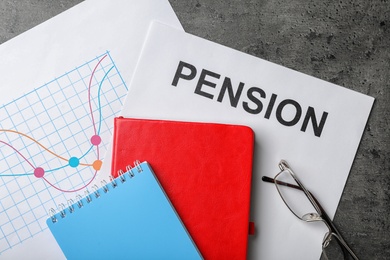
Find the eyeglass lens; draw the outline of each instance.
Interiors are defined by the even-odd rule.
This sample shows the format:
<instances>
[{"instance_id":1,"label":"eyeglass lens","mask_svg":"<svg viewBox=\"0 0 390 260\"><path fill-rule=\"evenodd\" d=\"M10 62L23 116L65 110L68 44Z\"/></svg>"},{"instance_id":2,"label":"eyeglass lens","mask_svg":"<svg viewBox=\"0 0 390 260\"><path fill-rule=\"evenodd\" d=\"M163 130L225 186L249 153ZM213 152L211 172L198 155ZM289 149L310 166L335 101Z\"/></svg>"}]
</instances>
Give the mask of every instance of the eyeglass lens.
<instances>
[{"instance_id":1,"label":"eyeglass lens","mask_svg":"<svg viewBox=\"0 0 390 260\"><path fill-rule=\"evenodd\" d=\"M303 220L305 215L311 213L316 213L316 210L308 198L302 190L292 188L285 185L287 183L299 186L289 171L285 170L278 174L275 178L275 184L280 195L287 206L291 210L294 215Z\"/></svg>"}]
</instances>

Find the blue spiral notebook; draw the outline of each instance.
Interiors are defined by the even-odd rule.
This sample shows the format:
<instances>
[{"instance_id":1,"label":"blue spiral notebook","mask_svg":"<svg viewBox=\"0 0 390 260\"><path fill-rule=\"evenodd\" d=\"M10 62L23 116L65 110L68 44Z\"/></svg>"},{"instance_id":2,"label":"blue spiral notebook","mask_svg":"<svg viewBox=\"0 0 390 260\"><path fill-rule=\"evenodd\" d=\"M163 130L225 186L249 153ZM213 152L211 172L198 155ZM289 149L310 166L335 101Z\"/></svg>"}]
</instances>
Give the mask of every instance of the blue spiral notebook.
<instances>
[{"instance_id":1,"label":"blue spiral notebook","mask_svg":"<svg viewBox=\"0 0 390 260\"><path fill-rule=\"evenodd\" d=\"M203 259L178 216L148 163L142 163L136 163L134 167L127 167L126 171L110 182L95 190L75 203L61 209L56 214L52 209L52 214L47 220L47 224L67 259Z\"/></svg>"}]
</instances>

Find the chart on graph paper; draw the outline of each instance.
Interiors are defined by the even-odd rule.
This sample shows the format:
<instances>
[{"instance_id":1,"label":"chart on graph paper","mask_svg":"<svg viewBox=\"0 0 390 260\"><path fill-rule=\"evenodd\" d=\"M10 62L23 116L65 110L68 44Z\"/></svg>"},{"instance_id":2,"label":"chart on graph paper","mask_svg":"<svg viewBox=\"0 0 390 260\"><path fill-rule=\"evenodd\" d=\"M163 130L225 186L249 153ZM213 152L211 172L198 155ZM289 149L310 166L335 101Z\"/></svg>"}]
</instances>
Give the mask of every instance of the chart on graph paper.
<instances>
[{"instance_id":1,"label":"chart on graph paper","mask_svg":"<svg viewBox=\"0 0 390 260\"><path fill-rule=\"evenodd\" d=\"M109 52L107 52L77 67L47 83L0 107L0 254L41 232L47 228L45 221L48 217L49 208L58 208L58 205L85 193L94 181L102 165L103 158L108 146L113 125L113 119L120 111L127 92L127 87L120 74Z\"/></svg>"}]
</instances>

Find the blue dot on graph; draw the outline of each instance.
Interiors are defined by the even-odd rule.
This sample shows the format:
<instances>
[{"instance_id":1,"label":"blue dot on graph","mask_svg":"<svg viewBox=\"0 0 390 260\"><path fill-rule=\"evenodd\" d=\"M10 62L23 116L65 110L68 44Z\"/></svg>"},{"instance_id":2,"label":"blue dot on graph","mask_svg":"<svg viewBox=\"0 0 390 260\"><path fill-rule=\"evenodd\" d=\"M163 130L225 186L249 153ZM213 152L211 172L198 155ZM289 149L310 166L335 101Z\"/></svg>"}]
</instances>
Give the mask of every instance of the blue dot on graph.
<instances>
[{"instance_id":1,"label":"blue dot on graph","mask_svg":"<svg viewBox=\"0 0 390 260\"><path fill-rule=\"evenodd\" d=\"M69 160L69 164L71 167L75 167L79 166L79 162L80 163L78 158L76 157L71 157Z\"/></svg>"}]
</instances>

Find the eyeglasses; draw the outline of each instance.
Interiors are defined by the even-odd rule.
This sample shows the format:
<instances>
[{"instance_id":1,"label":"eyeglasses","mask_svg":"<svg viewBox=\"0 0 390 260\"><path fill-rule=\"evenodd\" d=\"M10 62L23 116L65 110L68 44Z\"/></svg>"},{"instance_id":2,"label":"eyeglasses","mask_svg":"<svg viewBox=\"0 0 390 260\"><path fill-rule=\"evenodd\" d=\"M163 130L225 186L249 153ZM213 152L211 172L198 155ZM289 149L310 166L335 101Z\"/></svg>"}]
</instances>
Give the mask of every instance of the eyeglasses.
<instances>
[{"instance_id":1,"label":"eyeglasses","mask_svg":"<svg viewBox=\"0 0 390 260\"><path fill-rule=\"evenodd\" d=\"M274 179L263 175L262 180L266 182L274 183L280 196L290 211L299 219L306 222L323 222L327 227L329 231L325 235L322 244L323 257L326 259L348 259L348 255L352 257L353 259L358 260L358 258L347 244L337 229L316 198L307 190L294 173L286 161L281 160L279 164L280 171Z\"/></svg>"}]
</instances>

